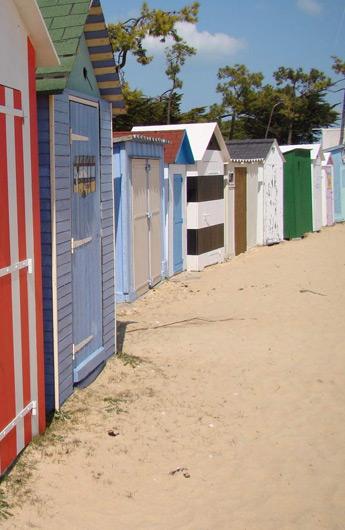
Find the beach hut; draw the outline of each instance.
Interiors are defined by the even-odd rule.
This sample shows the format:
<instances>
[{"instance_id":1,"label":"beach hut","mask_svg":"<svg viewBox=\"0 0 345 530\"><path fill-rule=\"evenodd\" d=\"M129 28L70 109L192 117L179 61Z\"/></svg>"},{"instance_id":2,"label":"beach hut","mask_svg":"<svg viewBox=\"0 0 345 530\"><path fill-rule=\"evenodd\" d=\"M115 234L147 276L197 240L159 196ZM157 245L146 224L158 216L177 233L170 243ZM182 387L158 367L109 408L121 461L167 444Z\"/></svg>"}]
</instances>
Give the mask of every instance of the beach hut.
<instances>
[{"instance_id":1,"label":"beach hut","mask_svg":"<svg viewBox=\"0 0 345 530\"><path fill-rule=\"evenodd\" d=\"M0 476L7 469L30 440L45 428L44 370L40 232L37 124L35 81L35 66L57 66L59 61L35 0L1 0L0 5L0 178L1 185L0 202L0 426Z\"/></svg>"},{"instance_id":2,"label":"beach hut","mask_svg":"<svg viewBox=\"0 0 345 530\"><path fill-rule=\"evenodd\" d=\"M322 185L321 166L323 159L323 155L320 143L315 144L307 144L284 146L282 148L290 150L295 148L298 149L306 149L310 151L311 164L312 198L313 231L319 231L322 226Z\"/></svg>"},{"instance_id":3,"label":"beach hut","mask_svg":"<svg viewBox=\"0 0 345 530\"><path fill-rule=\"evenodd\" d=\"M283 152L285 160L284 171L284 239L291 239L303 237L308 232L313 231L313 214L311 160L310 149L293 146L281 146L281 151Z\"/></svg>"},{"instance_id":4,"label":"beach hut","mask_svg":"<svg viewBox=\"0 0 345 530\"><path fill-rule=\"evenodd\" d=\"M233 208L233 215L229 216L230 225L227 232L229 239L227 243L228 256L236 255L257 245L268 245L278 243L283 240L283 173L284 159L276 139L254 139L252 140L233 140L227 143L230 157L229 172L230 177L227 188L227 200L229 212Z\"/></svg>"},{"instance_id":5,"label":"beach hut","mask_svg":"<svg viewBox=\"0 0 345 530\"><path fill-rule=\"evenodd\" d=\"M41 200L44 310L47 410L57 409L72 394L74 385L86 385L99 373L106 359L115 352L114 205L112 166L112 117L125 110L120 85L101 6L99 0L37 0L61 60L60 68L39 69L37 76L39 127L40 182Z\"/></svg>"},{"instance_id":6,"label":"beach hut","mask_svg":"<svg viewBox=\"0 0 345 530\"><path fill-rule=\"evenodd\" d=\"M113 139L115 197L116 293L116 302L131 302L159 282L165 275L164 246L164 226L163 159L164 155L163 150L164 141L158 138L149 138L138 133L126 132L114 132Z\"/></svg>"},{"instance_id":7,"label":"beach hut","mask_svg":"<svg viewBox=\"0 0 345 530\"><path fill-rule=\"evenodd\" d=\"M333 160L332 156L330 152L323 152L324 158L322 162L322 226L330 226L334 224L334 197L333 188L334 184L333 169Z\"/></svg>"},{"instance_id":8,"label":"beach hut","mask_svg":"<svg viewBox=\"0 0 345 530\"><path fill-rule=\"evenodd\" d=\"M328 148L328 152L331 154L333 162L334 180L334 186L333 190L334 200L334 218L335 222L341 222L345 221L345 145L339 145L334 147Z\"/></svg>"},{"instance_id":9,"label":"beach hut","mask_svg":"<svg viewBox=\"0 0 345 530\"><path fill-rule=\"evenodd\" d=\"M164 148L164 181L165 233L165 250L164 254L167 265L167 275L170 277L177 273L181 272L187 268L187 199L186 176L189 167L195 163L187 134L184 129L169 131L151 131L143 134L156 138L160 138L166 141Z\"/></svg>"},{"instance_id":10,"label":"beach hut","mask_svg":"<svg viewBox=\"0 0 345 530\"><path fill-rule=\"evenodd\" d=\"M187 180L187 269L191 271L198 271L207 266L224 261L224 225L225 221L224 198L224 178L225 166L229 160L229 154L217 123L198 123L196 124L182 124L158 126L134 127L133 131L141 132L160 131L174 131L182 129L186 131L195 163L186 170Z\"/></svg>"}]
</instances>

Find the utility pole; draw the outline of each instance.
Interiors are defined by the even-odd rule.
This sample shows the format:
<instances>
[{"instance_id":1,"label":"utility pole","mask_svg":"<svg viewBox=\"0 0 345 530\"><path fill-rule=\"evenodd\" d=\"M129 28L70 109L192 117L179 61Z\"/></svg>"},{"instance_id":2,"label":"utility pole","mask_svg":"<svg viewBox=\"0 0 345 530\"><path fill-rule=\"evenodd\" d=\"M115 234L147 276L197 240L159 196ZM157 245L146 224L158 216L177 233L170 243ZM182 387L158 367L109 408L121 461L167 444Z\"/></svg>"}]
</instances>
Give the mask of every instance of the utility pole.
<instances>
[{"instance_id":1,"label":"utility pole","mask_svg":"<svg viewBox=\"0 0 345 530\"><path fill-rule=\"evenodd\" d=\"M342 116L341 120L340 133L340 138L339 143L341 146L344 142L344 137L345 119L345 89L342 90L344 90L343 97Z\"/></svg>"}]
</instances>

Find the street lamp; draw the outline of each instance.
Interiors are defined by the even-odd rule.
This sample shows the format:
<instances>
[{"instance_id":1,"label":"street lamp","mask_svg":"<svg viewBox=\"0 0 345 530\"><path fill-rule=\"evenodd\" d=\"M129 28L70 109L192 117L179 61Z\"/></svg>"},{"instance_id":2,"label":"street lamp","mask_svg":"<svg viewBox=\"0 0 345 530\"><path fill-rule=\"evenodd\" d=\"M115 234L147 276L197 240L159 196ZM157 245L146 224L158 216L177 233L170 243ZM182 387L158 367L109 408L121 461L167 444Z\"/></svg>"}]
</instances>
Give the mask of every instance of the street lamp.
<instances>
[{"instance_id":1,"label":"street lamp","mask_svg":"<svg viewBox=\"0 0 345 530\"><path fill-rule=\"evenodd\" d=\"M281 104L283 104L283 102L284 101L280 100L278 102L274 104L271 110L270 116L269 119L266 130L265 135L265 139L267 139L269 131L271 124L272 119L275 108Z\"/></svg>"}]
</instances>

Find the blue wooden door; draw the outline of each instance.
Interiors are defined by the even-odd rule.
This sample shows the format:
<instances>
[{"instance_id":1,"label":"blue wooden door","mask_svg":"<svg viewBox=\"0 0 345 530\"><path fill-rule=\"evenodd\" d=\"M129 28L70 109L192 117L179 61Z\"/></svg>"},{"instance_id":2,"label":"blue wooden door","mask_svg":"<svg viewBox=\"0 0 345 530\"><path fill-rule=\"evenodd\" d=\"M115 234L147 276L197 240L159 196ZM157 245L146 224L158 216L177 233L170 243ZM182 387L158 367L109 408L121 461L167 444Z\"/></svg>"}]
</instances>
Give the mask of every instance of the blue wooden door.
<instances>
[{"instance_id":1,"label":"blue wooden door","mask_svg":"<svg viewBox=\"0 0 345 530\"><path fill-rule=\"evenodd\" d=\"M72 251L73 339L74 383L79 382L87 377L99 363L96 359L102 354L102 295L100 194L99 141L99 112L97 107L70 101L70 120L72 192Z\"/></svg>"},{"instance_id":2,"label":"blue wooden door","mask_svg":"<svg viewBox=\"0 0 345 530\"><path fill-rule=\"evenodd\" d=\"M174 273L181 272L183 269L183 219L182 196L182 188L183 180L182 175L178 174L174 174L173 179L173 267Z\"/></svg>"}]
</instances>

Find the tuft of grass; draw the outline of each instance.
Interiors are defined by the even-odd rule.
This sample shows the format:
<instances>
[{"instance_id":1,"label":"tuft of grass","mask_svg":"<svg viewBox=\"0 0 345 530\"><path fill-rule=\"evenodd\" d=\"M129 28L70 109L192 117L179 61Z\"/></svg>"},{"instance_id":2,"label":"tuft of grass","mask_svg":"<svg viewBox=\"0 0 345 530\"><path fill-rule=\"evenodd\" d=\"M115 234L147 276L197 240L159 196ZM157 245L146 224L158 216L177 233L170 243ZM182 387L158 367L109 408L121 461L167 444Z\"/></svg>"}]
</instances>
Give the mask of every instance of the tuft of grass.
<instances>
[{"instance_id":1,"label":"tuft of grass","mask_svg":"<svg viewBox=\"0 0 345 530\"><path fill-rule=\"evenodd\" d=\"M54 415L53 421L57 421L64 422L71 421L72 417L72 415L70 412L60 409L60 410L55 412Z\"/></svg>"},{"instance_id":2,"label":"tuft of grass","mask_svg":"<svg viewBox=\"0 0 345 530\"><path fill-rule=\"evenodd\" d=\"M109 396L102 399L105 403L105 411L108 413L114 413L119 414L129 412L122 406L126 403L127 403L130 397L129 394L124 393L117 396Z\"/></svg>"},{"instance_id":3,"label":"tuft of grass","mask_svg":"<svg viewBox=\"0 0 345 530\"><path fill-rule=\"evenodd\" d=\"M129 365L133 368L135 368L144 362L143 359L137 356L129 354L125 352L118 352L117 357L125 366Z\"/></svg>"},{"instance_id":4,"label":"tuft of grass","mask_svg":"<svg viewBox=\"0 0 345 530\"><path fill-rule=\"evenodd\" d=\"M7 501L5 495L5 493L0 488L0 520L5 520L12 516L13 515L10 510L11 510L11 506L10 505Z\"/></svg>"}]
</instances>

